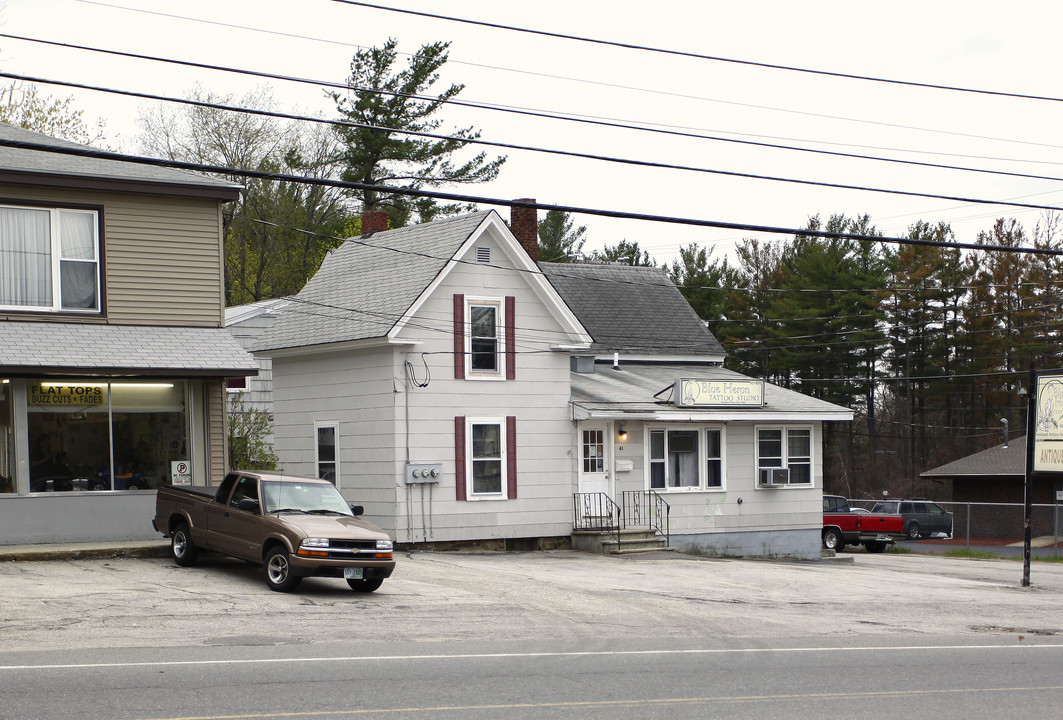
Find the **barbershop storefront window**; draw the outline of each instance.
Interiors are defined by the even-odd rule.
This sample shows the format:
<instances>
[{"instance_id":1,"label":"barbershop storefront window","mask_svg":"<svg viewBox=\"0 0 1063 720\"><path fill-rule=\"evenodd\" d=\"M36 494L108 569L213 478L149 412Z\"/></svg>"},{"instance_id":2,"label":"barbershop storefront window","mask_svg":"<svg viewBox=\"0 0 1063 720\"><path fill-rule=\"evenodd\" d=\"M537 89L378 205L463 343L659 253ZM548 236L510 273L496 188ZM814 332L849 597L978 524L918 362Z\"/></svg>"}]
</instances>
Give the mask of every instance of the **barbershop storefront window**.
<instances>
[{"instance_id":1,"label":"barbershop storefront window","mask_svg":"<svg viewBox=\"0 0 1063 720\"><path fill-rule=\"evenodd\" d=\"M29 382L27 404L27 425L30 449L30 493L93 490L125 490L155 488L170 481L174 463L189 462L188 388L186 381L96 382L43 380Z\"/></svg>"}]
</instances>

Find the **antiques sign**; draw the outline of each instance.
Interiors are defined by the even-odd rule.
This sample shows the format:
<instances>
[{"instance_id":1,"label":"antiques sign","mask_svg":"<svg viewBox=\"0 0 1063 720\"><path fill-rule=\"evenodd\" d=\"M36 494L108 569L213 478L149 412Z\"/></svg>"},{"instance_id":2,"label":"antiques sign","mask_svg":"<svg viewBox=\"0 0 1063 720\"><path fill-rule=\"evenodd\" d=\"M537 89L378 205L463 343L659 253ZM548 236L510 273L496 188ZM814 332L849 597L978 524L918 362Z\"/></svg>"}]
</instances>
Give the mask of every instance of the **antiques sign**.
<instances>
[{"instance_id":1,"label":"antiques sign","mask_svg":"<svg viewBox=\"0 0 1063 720\"><path fill-rule=\"evenodd\" d=\"M1036 410L1033 459L1033 470L1039 472L1063 472L1063 376L1057 374L1051 375L1047 374L1037 377L1036 396Z\"/></svg>"},{"instance_id":2,"label":"antiques sign","mask_svg":"<svg viewBox=\"0 0 1063 720\"><path fill-rule=\"evenodd\" d=\"M676 406L689 408L739 406L752 406L759 407L764 405L764 382L759 380L713 380L683 378L676 380Z\"/></svg>"}]
</instances>

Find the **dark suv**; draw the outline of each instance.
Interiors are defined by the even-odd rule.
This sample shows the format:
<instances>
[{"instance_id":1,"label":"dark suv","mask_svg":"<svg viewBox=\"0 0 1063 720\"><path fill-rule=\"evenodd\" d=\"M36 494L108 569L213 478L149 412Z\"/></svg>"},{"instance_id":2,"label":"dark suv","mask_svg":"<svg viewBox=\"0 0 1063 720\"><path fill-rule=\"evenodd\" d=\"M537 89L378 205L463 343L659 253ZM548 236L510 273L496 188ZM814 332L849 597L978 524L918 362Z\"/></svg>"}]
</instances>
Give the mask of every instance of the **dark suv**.
<instances>
[{"instance_id":1,"label":"dark suv","mask_svg":"<svg viewBox=\"0 0 1063 720\"><path fill-rule=\"evenodd\" d=\"M916 539L925 538L935 533L942 533L947 536L951 536L953 531L953 515L936 503L919 498L897 500L889 500L877 502L871 512L880 513L901 514L904 520L905 533L908 539Z\"/></svg>"}]
</instances>

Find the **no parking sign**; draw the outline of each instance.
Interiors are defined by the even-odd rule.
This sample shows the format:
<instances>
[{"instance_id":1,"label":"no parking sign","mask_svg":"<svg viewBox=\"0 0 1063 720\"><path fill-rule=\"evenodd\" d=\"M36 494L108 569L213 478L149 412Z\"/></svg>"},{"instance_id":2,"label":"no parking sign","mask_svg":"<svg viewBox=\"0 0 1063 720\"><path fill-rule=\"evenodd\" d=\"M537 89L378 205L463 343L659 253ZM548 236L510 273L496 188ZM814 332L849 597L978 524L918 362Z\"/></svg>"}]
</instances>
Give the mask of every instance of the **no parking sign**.
<instances>
[{"instance_id":1,"label":"no parking sign","mask_svg":"<svg viewBox=\"0 0 1063 720\"><path fill-rule=\"evenodd\" d=\"M187 461L171 461L171 481L172 485L190 486L192 483L192 477L190 465Z\"/></svg>"}]
</instances>

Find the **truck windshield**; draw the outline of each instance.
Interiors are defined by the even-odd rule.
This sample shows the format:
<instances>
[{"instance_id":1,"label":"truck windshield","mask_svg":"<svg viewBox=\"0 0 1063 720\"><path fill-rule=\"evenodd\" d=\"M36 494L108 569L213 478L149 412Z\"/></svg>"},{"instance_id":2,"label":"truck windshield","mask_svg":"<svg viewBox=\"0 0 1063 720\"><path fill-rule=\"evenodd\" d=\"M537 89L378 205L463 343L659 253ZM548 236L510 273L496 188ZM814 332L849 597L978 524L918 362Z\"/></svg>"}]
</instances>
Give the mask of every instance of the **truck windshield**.
<instances>
[{"instance_id":1,"label":"truck windshield","mask_svg":"<svg viewBox=\"0 0 1063 720\"><path fill-rule=\"evenodd\" d=\"M352 511L344 498L334 486L328 483L303 483L262 481L264 504L264 512L269 513L281 512L332 513L353 516Z\"/></svg>"}]
</instances>

